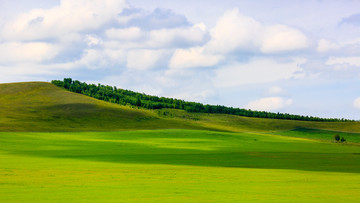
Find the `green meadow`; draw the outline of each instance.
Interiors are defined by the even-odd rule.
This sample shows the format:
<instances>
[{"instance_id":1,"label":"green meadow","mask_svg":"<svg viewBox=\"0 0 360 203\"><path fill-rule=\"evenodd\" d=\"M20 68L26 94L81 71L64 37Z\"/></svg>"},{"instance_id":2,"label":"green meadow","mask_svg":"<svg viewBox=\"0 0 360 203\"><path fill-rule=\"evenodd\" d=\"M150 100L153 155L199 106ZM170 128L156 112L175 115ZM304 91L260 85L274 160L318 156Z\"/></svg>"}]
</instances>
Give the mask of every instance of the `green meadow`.
<instances>
[{"instance_id":1,"label":"green meadow","mask_svg":"<svg viewBox=\"0 0 360 203\"><path fill-rule=\"evenodd\" d=\"M188 113L184 111L168 109L158 110L145 110L103 102L81 95L69 92L48 83L15 83L11 84L0 84L0 202L77 202L81 201L104 202L358 202L360 198L360 122L313 122L252 118L219 114ZM343 143L335 143L332 138L336 134L345 137L347 141Z\"/></svg>"},{"instance_id":2,"label":"green meadow","mask_svg":"<svg viewBox=\"0 0 360 203\"><path fill-rule=\"evenodd\" d=\"M298 138L275 136L257 133L230 133L194 130L152 130L148 131L98 132L34 133L0 133L1 146L0 151L1 162L0 197L1 201L56 201L79 200L88 201L162 201L176 202L223 201L305 201L356 202L360 197L360 149L358 145L341 144Z\"/></svg>"}]
</instances>

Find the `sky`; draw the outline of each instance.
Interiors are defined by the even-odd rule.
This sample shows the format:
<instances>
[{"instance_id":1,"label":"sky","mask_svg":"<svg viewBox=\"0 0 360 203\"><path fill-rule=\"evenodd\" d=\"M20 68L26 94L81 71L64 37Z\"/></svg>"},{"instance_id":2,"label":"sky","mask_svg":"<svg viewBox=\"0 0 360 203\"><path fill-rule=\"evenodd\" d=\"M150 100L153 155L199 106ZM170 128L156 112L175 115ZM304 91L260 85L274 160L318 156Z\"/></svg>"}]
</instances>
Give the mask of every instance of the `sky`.
<instances>
[{"instance_id":1,"label":"sky","mask_svg":"<svg viewBox=\"0 0 360 203\"><path fill-rule=\"evenodd\" d=\"M260 0L256 1L226 0L126 0L31 0L0 0L0 83L32 81L49 81L68 77L89 83L109 85L153 95L169 97L215 105L222 105L242 108L331 118L332 117L360 120L360 0L292 0Z\"/></svg>"}]
</instances>

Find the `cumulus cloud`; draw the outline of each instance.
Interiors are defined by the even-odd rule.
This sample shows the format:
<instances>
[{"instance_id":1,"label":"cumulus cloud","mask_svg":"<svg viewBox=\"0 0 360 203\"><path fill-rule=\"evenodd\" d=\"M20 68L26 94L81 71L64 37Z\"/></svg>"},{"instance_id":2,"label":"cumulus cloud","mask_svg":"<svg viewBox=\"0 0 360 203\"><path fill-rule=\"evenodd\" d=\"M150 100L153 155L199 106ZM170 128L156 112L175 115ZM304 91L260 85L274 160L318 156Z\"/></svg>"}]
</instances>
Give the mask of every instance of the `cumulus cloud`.
<instances>
[{"instance_id":1,"label":"cumulus cloud","mask_svg":"<svg viewBox=\"0 0 360 203\"><path fill-rule=\"evenodd\" d=\"M270 111L279 110L292 104L294 100L290 99L286 99L279 97L267 97L265 98L261 98L261 99L249 102L245 108L253 110L264 111Z\"/></svg>"},{"instance_id":2,"label":"cumulus cloud","mask_svg":"<svg viewBox=\"0 0 360 203\"><path fill-rule=\"evenodd\" d=\"M227 53L237 49L254 50L256 46L260 45L259 39L262 27L262 25L254 19L240 14L238 9L234 9L225 13L217 22L215 27L210 31L211 40L207 46L207 48L215 52Z\"/></svg>"},{"instance_id":3,"label":"cumulus cloud","mask_svg":"<svg viewBox=\"0 0 360 203\"><path fill-rule=\"evenodd\" d=\"M200 47L193 47L195 48L185 49L177 49L173 55L170 61L169 66L171 68L176 68L174 69L181 68L203 67L213 66L219 63L219 61L223 59L223 55L216 55L208 54L204 53L204 48Z\"/></svg>"},{"instance_id":4,"label":"cumulus cloud","mask_svg":"<svg viewBox=\"0 0 360 203\"><path fill-rule=\"evenodd\" d=\"M139 9L129 7L125 0L93 1L78 1L62 0L59 5L48 9L35 9L22 14L11 21L6 22L1 28L0 36L3 41L0 45L1 57L0 55L1 64L9 64L14 67L26 63L29 68L42 67L38 64L47 60L54 70L60 67L65 67L69 70L78 68L97 69L118 67L122 69L141 70L151 69L160 64L164 67L169 61L171 53L177 48L186 48L203 44L208 33L205 25L201 23L193 25L187 21L186 17L167 9L157 9L149 13Z\"/></svg>"},{"instance_id":5,"label":"cumulus cloud","mask_svg":"<svg viewBox=\"0 0 360 203\"><path fill-rule=\"evenodd\" d=\"M275 53L279 52L292 51L307 48L309 45L309 41L305 35L300 31L291 27L283 25L269 25L271 26L264 25L252 18L240 14L237 8L225 13L217 22L215 27L211 31L211 41L208 43L207 48L215 52L228 53L237 50L251 52Z\"/></svg>"},{"instance_id":6,"label":"cumulus cloud","mask_svg":"<svg viewBox=\"0 0 360 203\"><path fill-rule=\"evenodd\" d=\"M89 35L89 34L85 36L85 40L88 46L94 46L102 44L102 39L99 37L95 35Z\"/></svg>"},{"instance_id":7,"label":"cumulus cloud","mask_svg":"<svg viewBox=\"0 0 360 203\"><path fill-rule=\"evenodd\" d=\"M109 61L107 61L104 55L104 53L102 53L102 51L95 49L86 49L84 52L82 57L78 60L72 63L75 67L77 65L84 66L91 69L98 69L108 65Z\"/></svg>"},{"instance_id":8,"label":"cumulus cloud","mask_svg":"<svg viewBox=\"0 0 360 203\"><path fill-rule=\"evenodd\" d=\"M38 42L21 43L19 42L9 42L0 44L0 63L6 64L11 63L22 63L29 62L40 63L46 60L50 60L57 55L59 51L59 47L48 43Z\"/></svg>"},{"instance_id":9,"label":"cumulus cloud","mask_svg":"<svg viewBox=\"0 0 360 203\"><path fill-rule=\"evenodd\" d=\"M142 32L140 28L136 27L131 27L127 28L119 29L112 28L105 31L106 35L109 39L119 40L122 41L126 41L139 39L142 35Z\"/></svg>"},{"instance_id":10,"label":"cumulus cloud","mask_svg":"<svg viewBox=\"0 0 360 203\"><path fill-rule=\"evenodd\" d=\"M184 26L176 28L167 28L148 30L143 30L137 27L121 28L122 29L111 28L105 31L105 35L113 44L117 44L118 48L123 48L126 46L129 48L145 48L160 49L185 48L198 45L204 42L207 31L205 25L201 24L197 24L190 26Z\"/></svg>"},{"instance_id":11,"label":"cumulus cloud","mask_svg":"<svg viewBox=\"0 0 360 203\"><path fill-rule=\"evenodd\" d=\"M263 53L274 53L278 52L291 51L303 49L308 47L309 43L307 38L303 33L296 29L283 25L273 25L275 26L270 26L265 28L264 31L264 38L261 46L260 49Z\"/></svg>"},{"instance_id":12,"label":"cumulus cloud","mask_svg":"<svg viewBox=\"0 0 360 203\"><path fill-rule=\"evenodd\" d=\"M214 82L215 86L220 87L229 87L241 85L246 84L254 84L261 83L272 82L285 79L289 79L297 76L303 69L299 66L307 60L301 59L296 59L290 62L282 63L270 58L255 58L247 63L239 63L237 62L227 65L216 70L216 76Z\"/></svg>"},{"instance_id":13,"label":"cumulus cloud","mask_svg":"<svg viewBox=\"0 0 360 203\"><path fill-rule=\"evenodd\" d=\"M188 49L177 49L174 54L170 62L170 68L176 68L203 67L214 66L224 59L230 54L235 51L250 52L254 53L258 52L267 54L291 51L307 48L309 44L307 37L299 30L283 25L278 25L266 26L250 17L241 15L238 9L233 9L233 10L226 12L217 22L215 26L210 32L210 41L202 46L193 47ZM159 38L163 40L167 38L164 36L172 36L170 33ZM183 35L190 35L191 32L187 32Z\"/></svg>"},{"instance_id":14,"label":"cumulus cloud","mask_svg":"<svg viewBox=\"0 0 360 203\"><path fill-rule=\"evenodd\" d=\"M174 13L171 9L167 9L158 8L149 14L139 16L130 20L128 23L129 24L148 30L167 28L170 29L170 28L174 28L186 26L189 26L190 24L184 15Z\"/></svg>"},{"instance_id":15,"label":"cumulus cloud","mask_svg":"<svg viewBox=\"0 0 360 203\"><path fill-rule=\"evenodd\" d=\"M156 65L159 60L164 54L164 52L160 50L153 50L141 49L139 50L131 50L127 55L127 67L131 69L144 70L152 68Z\"/></svg>"},{"instance_id":16,"label":"cumulus cloud","mask_svg":"<svg viewBox=\"0 0 360 203\"><path fill-rule=\"evenodd\" d=\"M360 109L360 97L358 97L358 98L354 100L353 104L355 108Z\"/></svg>"},{"instance_id":17,"label":"cumulus cloud","mask_svg":"<svg viewBox=\"0 0 360 203\"><path fill-rule=\"evenodd\" d=\"M11 40L34 40L50 38L55 38L71 33L87 30L91 30L99 28L103 25L116 17L123 9L127 7L125 0L109 0L105 1L99 0L90 1L82 0L77 1L67 0L62 0L59 6L57 6L51 9L35 9L21 15L13 21L6 24L1 34L4 39Z\"/></svg>"},{"instance_id":18,"label":"cumulus cloud","mask_svg":"<svg viewBox=\"0 0 360 203\"><path fill-rule=\"evenodd\" d=\"M268 95L280 95L286 93L286 91L282 89L283 88L276 86L272 86L274 87L269 88L267 92Z\"/></svg>"},{"instance_id":19,"label":"cumulus cloud","mask_svg":"<svg viewBox=\"0 0 360 203\"><path fill-rule=\"evenodd\" d=\"M182 27L169 29L167 28L154 30L150 31L149 35L149 39L147 43L149 45L153 47L172 47L193 46L203 42L205 34L206 34L206 28L204 24L194 24L196 25L186 27Z\"/></svg>"}]
</instances>

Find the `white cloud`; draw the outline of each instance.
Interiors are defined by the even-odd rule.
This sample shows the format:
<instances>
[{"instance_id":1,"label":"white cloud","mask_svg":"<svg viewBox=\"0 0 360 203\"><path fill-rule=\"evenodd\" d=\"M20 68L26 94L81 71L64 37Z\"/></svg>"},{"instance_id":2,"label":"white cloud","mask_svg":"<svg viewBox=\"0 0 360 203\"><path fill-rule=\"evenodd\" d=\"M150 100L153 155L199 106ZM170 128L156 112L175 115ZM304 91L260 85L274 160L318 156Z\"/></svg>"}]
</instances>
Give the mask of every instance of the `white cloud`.
<instances>
[{"instance_id":1,"label":"white cloud","mask_svg":"<svg viewBox=\"0 0 360 203\"><path fill-rule=\"evenodd\" d=\"M39 63L51 59L57 55L59 51L58 47L51 44L40 42L23 43L15 42L10 42L8 43L4 43L0 44L0 63L19 63L30 62Z\"/></svg>"},{"instance_id":2,"label":"white cloud","mask_svg":"<svg viewBox=\"0 0 360 203\"><path fill-rule=\"evenodd\" d=\"M266 58L253 58L250 62L246 63L240 63L236 62L216 70L216 76L214 82L216 87L229 87L246 84L254 84L261 83L272 82L284 79L296 78L299 71L300 73L303 69L299 67L307 60L301 59L296 59L291 62L283 63L276 62L274 59Z\"/></svg>"},{"instance_id":3,"label":"white cloud","mask_svg":"<svg viewBox=\"0 0 360 203\"><path fill-rule=\"evenodd\" d=\"M211 51L221 53L228 53L237 50L252 52L275 53L279 52L292 51L307 48L309 45L309 41L305 35L300 31L291 27L283 25L276 25L266 26L252 18L240 14L238 9L236 8L231 11L225 13L218 21L215 27L211 31L211 41L205 46Z\"/></svg>"},{"instance_id":4,"label":"white cloud","mask_svg":"<svg viewBox=\"0 0 360 203\"><path fill-rule=\"evenodd\" d=\"M99 45L103 43L102 40L102 39L95 35L86 35L86 36L85 40L88 46L94 46Z\"/></svg>"},{"instance_id":5,"label":"white cloud","mask_svg":"<svg viewBox=\"0 0 360 203\"><path fill-rule=\"evenodd\" d=\"M151 30L142 30L137 27L133 27L118 29L112 28L105 31L105 34L109 40L104 43L107 47L127 49L167 49L182 48L196 46L203 43L205 39L207 33L206 28L204 24L197 24L190 26L185 26L174 28L166 28Z\"/></svg>"},{"instance_id":6,"label":"white cloud","mask_svg":"<svg viewBox=\"0 0 360 203\"><path fill-rule=\"evenodd\" d=\"M358 98L354 100L353 104L355 108L360 109L360 97L358 97Z\"/></svg>"},{"instance_id":7,"label":"white cloud","mask_svg":"<svg viewBox=\"0 0 360 203\"><path fill-rule=\"evenodd\" d=\"M82 58L77 61L76 61L72 64L76 65L74 66L79 65L84 66L91 69L98 69L106 66L109 62L104 55L105 54L101 51L94 49L86 49L88 50L84 50L84 52Z\"/></svg>"},{"instance_id":8,"label":"white cloud","mask_svg":"<svg viewBox=\"0 0 360 203\"><path fill-rule=\"evenodd\" d=\"M275 95L284 94L285 92L286 91L281 88L277 86L272 86L274 87L269 88L267 92L267 94L271 95Z\"/></svg>"},{"instance_id":9,"label":"white cloud","mask_svg":"<svg viewBox=\"0 0 360 203\"><path fill-rule=\"evenodd\" d=\"M360 57L331 57L327 60L326 65L328 65L345 64L347 64L353 66L360 66Z\"/></svg>"},{"instance_id":10,"label":"white cloud","mask_svg":"<svg viewBox=\"0 0 360 203\"><path fill-rule=\"evenodd\" d=\"M202 47L194 47L196 48L184 49L177 49L171 59L169 65L170 68L185 68L200 67L204 67L213 66L219 63L219 61L223 59L224 58L220 55L212 55L204 53L203 54L204 50Z\"/></svg>"},{"instance_id":11,"label":"white cloud","mask_svg":"<svg viewBox=\"0 0 360 203\"><path fill-rule=\"evenodd\" d=\"M6 23L1 35L4 39L13 40L34 40L48 38L57 38L69 33L87 30L96 29L113 19L121 12L123 8L127 7L125 0L106 0L108 1L98 0L89 1L85 0L79 0L75 1L71 0L62 0L59 6L54 7L51 9L35 9L21 15L13 21Z\"/></svg>"},{"instance_id":12,"label":"white cloud","mask_svg":"<svg viewBox=\"0 0 360 203\"><path fill-rule=\"evenodd\" d=\"M254 110L263 111L270 111L279 110L292 104L294 100L290 99L284 99L280 97L267 97L265 98L261 98L261 99L249 102L245 108Z\"/></svg>"},{"instance_id":13,"label":"white cloud","mask_svg":"<svg viewBox=\"0 0 360 203\"><path fill-rule=\"evenodd\" d=\"M111 39L119 40L123 41L124 40L134 40L138 39L142 36L142 32L140 28L136 27L128 27L130 28L118 29L112 28L105 31L107 37Z\"/></svg>"},{"instance_id":14,"label":"white cloud","mask_svg":"<svg viewBox=\"0 0 360 203\"><path fill-rule=\"evenodd\" d=\"M264 37L260 50L264 53L272 53L297 50L306 48L310 45L309 44L307 37L302 33L300 31L290 27L282 25L273 25L275 26L270 26L264 29Z\"/></svg>"},{"instance_id":15,"label":"white cloud","mask_svg":"<svg viewBox=\"0 0 360 203\"><path fill-rule=\"evenodd\" d=\"M227 53L236 49L254 50L254 46L259 46L259 42L258 40L261 33L261 24L255 20L249 17L240 15L238 9L233 9L232 11L228 11L218 20L215 27L211 31L211 40L207 46L208 49L214 52Z\"/></svg>"},{"instance_id":16,"label":"white cloud","mask_svg":"<svg viewBox=\"0 0 360 203\"><path fill-rule=\"evenodd\" d=\"M31 63L23 63L16 66L8 67L4 66L0 66L0 69L2 74L0 75L5 75L9 77L17 77L15 76L24 77L30 77L39 74L44 75L48 75L53 73L48 66L46 67L45 67L42 65L38 65Z\"/></svg>"},{"instance_id":17,"label":"white cloud","mask_svg":"<svg viewBox=\"0 0 360 203\"><path fill-rule=\"evenodd\" d=\"M339 49L341 47L338 44L325 39L321 39L321 41L320 39L318 43L317 50L319 52L326 52Z\"/></svg>"},{"instance_id":18,"label":"white cloud","mask_svg":"<svg viewBox=\"0 0 360 203\"><path fill-rule=\"evenodd\" d=\"M126 51L122 49L106 49L102 51L108 58L109 62L110 62L114 64L124 64L126 61Z\"/></svg>"},{"instance_id":19,"label":"white cloud","mask_svg":"<svg viewBox=\"0 0 360 203\"><path fill-rule=\"evenodd\" d=\"M20 63L9 66L5 65L0 65L0 82L11 82L34 81L44 81L49 80L63 76L69 75L69 71L73 70L78 67L74 63L52 64L39 64L32 62L18 62Z\"/></svg>"},{"instance_id":20,"label":"white cloud","mask_svg":"<svg viewBox=\"0 0 360 203\"><path fill-rule=\"evenodd\" d=\"M127 67L131 69L144 70L146 70L154 67L162 56L164 55L164 52L160 50L155 50L142 49L138 50L132 50L128 52L127 57Z\"/></svg>"},{"instance_id":21,"label":"white cloud","mask_svg":"<svg viewBox=\"0 0 360 203\"><path fill-rule=\"evenodd\" d=\"M227 12L218 20L216 26L210 31L211 39L208 43L201 47L193 47L189 49L177 49L174 54L169 64L169 68L179 68L202 67L215 66L231 52L237 50L253 52L274 53L286 51L291 51L305 48L309 45L307 37L296 29L283 25L265 26L251 18L240 14L238 9L234 9ZM159 39L166 40L166 35L160 36ZM171 38L172 35L167 34Z\"/></svg>"},{"instance_id":22,"label":"white cloud","mask_svg":"<svg viewBox=\"0 0 360 203\"><path fill-rule=\"evenodd\" d=\"M175 45L175 47L187 45L192 45L192 46L197 44L203 42L205 34L206 34L206 28L204 24L196 24L190 27L183 27L168 29L162 29L154 30L150 31L149 36L149 41L146 43L150 46L155 47L171 47Z\"/></svg>"}]
</instances>

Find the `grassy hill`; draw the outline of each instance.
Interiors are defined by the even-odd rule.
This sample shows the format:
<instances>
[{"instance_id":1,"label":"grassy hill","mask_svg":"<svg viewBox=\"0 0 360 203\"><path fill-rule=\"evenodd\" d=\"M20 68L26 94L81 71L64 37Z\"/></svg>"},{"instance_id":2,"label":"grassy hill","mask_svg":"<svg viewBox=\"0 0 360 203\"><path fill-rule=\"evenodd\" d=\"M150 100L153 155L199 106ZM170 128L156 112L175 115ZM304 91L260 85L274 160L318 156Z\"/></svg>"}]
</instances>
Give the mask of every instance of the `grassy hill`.
<instances>
[{"instance_id":1,"label":"grassy hill","mask_svg":"<svg viewBox=\"0 0 360 203\"><path fill-rule=\"evenodd\" d=\"M316 122L253 118L222 114L190 113L182 110L170 109L152 110L138 109L97 100L83 95L70 92L49 83L33 82L25 83L0 84L0 202L71 202L84 201L107 202L292 202L357 202L360 198L360 122ZM346 137L347 143L333 143L334 133Z\"/></svg>"},{"instance_id":2,"label":"grassy hill","mask_svg":"<svg viewBox=\"0 0 360 203\"><path fill-rule=\"evenodd\" d=\"M178 121L174 119L163 119L159 123L159 117L156 112L117 105L98 100L82 95L66 91L49 83L39 82L24 83L0 84L0 131L104 131L142 129L177 128L202 128L200 127L194 127L192 122Z\"/></svg>"},{"instance_id":3,"label":"grassy hill","mask_svg":"<svg viewBox=\"0 0 360 203\"><path fill-rule=\"evenodd\" d=\"M253 118L221 114L189 113L182 110L171 109L153 110L139 109L110 103L102 101L83 95L70 92L49 83L43 82L28 82L26 83L18 83L0 84L0 131L106 131L123 130L156 129L203 129L234 132L259 131L261 132L284 131L306 128L313 128L333 131L360 132L360 122L312 122L285 120Z\"/></svg>"}]
</instances>

